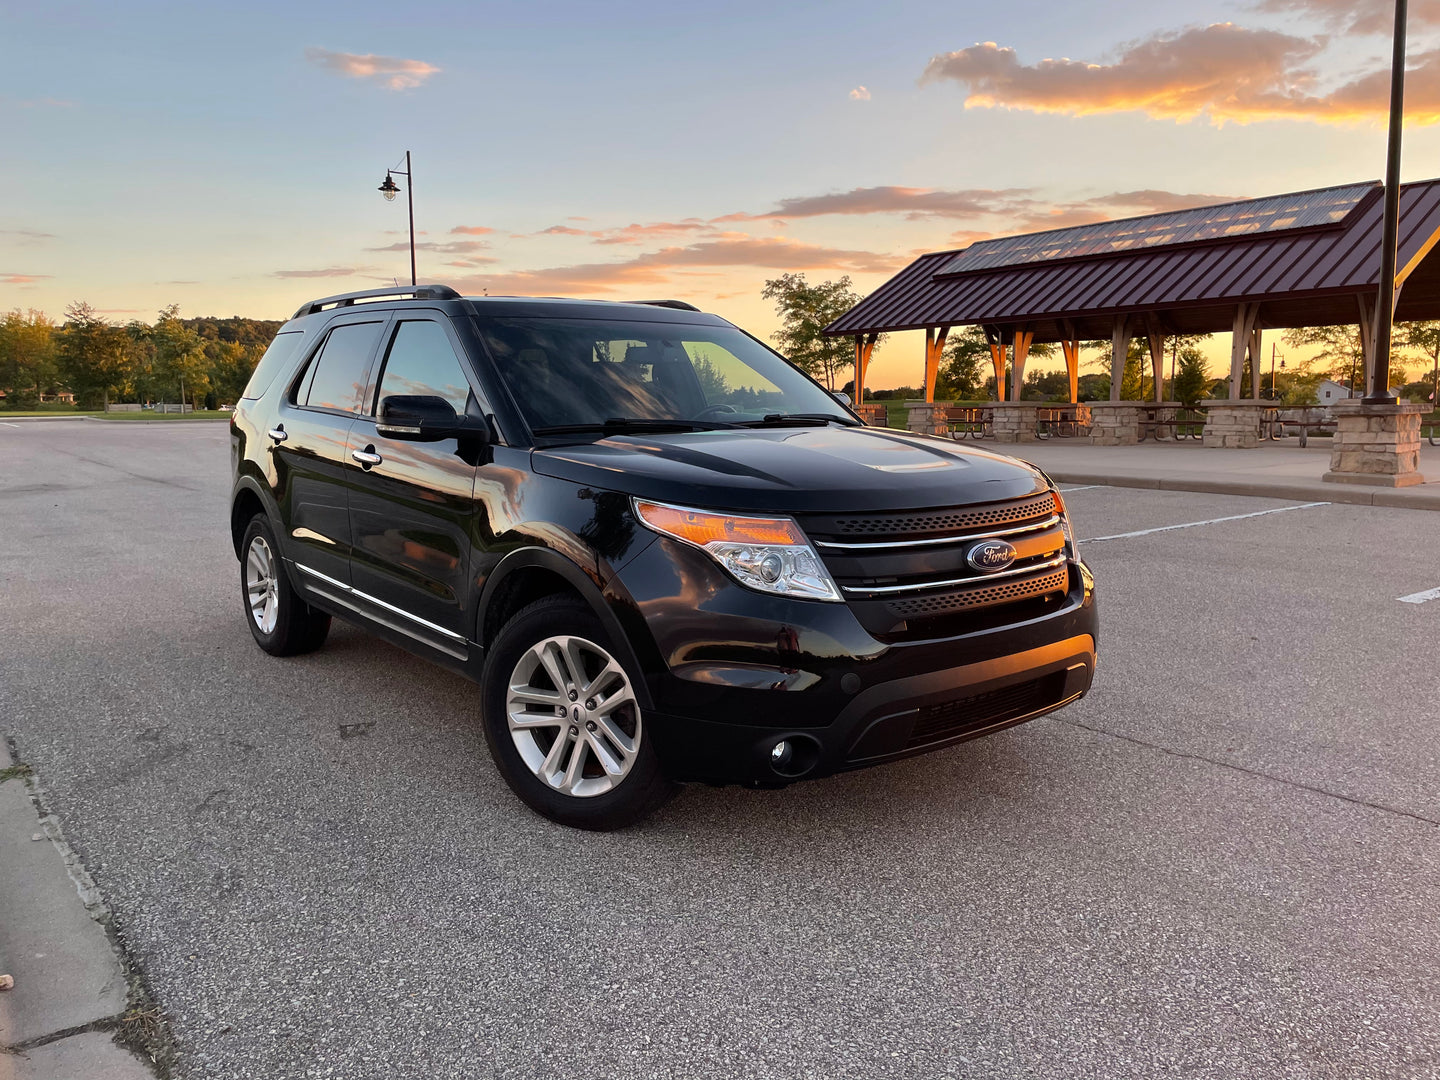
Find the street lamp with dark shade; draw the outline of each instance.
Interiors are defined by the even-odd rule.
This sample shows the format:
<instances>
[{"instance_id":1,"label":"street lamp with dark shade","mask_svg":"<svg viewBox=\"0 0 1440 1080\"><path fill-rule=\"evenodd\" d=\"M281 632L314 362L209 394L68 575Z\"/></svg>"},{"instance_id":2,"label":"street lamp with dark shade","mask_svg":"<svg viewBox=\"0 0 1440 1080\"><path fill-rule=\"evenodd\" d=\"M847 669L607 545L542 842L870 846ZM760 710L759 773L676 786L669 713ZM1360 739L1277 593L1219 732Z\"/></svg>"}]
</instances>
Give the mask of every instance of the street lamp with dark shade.
<instances>
[{"instance_id":1,"label":"street lamp with dark shade","mask_svg":"<svg viewBox=\"0 0 1440 1080\"><path fill-rule=\"evenodd\" d=\"M404 163L406 167L402 170L395 166L387 170L384 180L378 189L387 201L393 201L400 190L394 179L394 175L404 175L407 180L406 186L409 222L411 281L412 286L417 285L416 268L413 196L413 178L410 151L406 150Z\"/></svg>"}]
</instances>

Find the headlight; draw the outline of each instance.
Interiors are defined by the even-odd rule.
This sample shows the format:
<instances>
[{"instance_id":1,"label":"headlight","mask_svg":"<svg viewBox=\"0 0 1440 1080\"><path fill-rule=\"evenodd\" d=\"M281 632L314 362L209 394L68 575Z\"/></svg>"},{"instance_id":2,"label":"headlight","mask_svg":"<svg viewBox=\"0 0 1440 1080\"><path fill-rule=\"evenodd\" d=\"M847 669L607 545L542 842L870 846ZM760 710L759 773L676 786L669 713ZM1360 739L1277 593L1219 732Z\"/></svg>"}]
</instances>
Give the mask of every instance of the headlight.
<instances>
[{"instance_id":1,"label":"headlight","mask_svg":"<svg viewBox=\"0 0 1440 1080\"><path fill-rule=\"evenodd\" d=\"M1058 489L1052 489L1052 493L1055 503L1056 511L1059 516L1066 547L1067 558L1079 562L1079 556L1068 513L1062 496Z\"/></svg>"},{"instance_id":2,"label":"headlight","mask_svg":"<svg viewBox=\"0 0 1440 1080\"><path fill-rule=\"evenodd\" d=\"M816 600L843 601L840 592L796 522L791 519L731 515L634 499L633 506L637 518L650 529L690 544L706 552L741 584L761 592Z\"/></svg>"}]
</instances>

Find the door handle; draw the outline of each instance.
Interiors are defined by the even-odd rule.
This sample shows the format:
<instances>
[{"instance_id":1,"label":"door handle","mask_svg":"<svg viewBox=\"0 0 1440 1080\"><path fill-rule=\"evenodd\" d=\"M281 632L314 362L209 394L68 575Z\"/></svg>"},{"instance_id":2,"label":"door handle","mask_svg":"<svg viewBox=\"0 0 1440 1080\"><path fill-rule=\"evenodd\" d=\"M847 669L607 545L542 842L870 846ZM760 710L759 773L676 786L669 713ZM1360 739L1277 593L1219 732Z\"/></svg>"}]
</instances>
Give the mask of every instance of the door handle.
<instances>
[{"instance_id":1,"label":"door handle","mask_svg":"<svg viewBox=\"0 0 1440 1080\"><path fill-rule=\"evenodd\" d=\"M360 464L363 468L368 469L383 462L382 455L369 450L354 450L351 454L353 460Z\"/></svg>"},{"instance_id":2,"label":"door handle","mask_svg":"<svg viewBox=\"0 0 1440 1080\"><path fill-rule=\"evenodd\" d=\"M271 439L278 443L288 440L288 433L284 431L283 426L270 429L267 433Z\"/></svg>"}]
</instances>

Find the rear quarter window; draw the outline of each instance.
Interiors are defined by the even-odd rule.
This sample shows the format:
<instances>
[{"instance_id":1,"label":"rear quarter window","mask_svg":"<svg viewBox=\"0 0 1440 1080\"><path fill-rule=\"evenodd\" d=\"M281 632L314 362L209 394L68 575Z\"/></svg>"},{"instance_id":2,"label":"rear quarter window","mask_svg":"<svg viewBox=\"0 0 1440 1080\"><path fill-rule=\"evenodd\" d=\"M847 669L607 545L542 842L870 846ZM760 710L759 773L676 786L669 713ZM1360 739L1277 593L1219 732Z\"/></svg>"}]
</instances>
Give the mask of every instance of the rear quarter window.
<instances>
[{"instance_id":1,"label":"rear quarter window","mask_svg":"<svg viewBox=\"0 0 1440 1080\"><path fill-rule=\"evenodd\" d=\"M298 353L305 337L303 329L278 333L264 353L253 372L242 394L242 399L255 400L261 398L277 376Z\"/></svg>"}]
</instances>

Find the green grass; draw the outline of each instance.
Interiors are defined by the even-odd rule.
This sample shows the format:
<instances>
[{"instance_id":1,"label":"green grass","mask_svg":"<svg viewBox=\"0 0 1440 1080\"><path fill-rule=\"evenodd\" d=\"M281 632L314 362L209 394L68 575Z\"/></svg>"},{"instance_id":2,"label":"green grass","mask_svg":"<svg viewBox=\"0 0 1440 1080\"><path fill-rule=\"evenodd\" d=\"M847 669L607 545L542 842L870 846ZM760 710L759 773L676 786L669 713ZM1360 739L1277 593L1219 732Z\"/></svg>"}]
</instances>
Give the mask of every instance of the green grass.
<instances>
[{"instance_id":1,"label":"green grass","mask_svg":"<svg viewBox=\"0 0 1440 1080\"><path fill-rule=\"evenodd\" d=\"M199 410L188 413L160 413L152 411L102 413L85 415L96 415L108 421L170 421L203 419L207 420L220 419L227 419L234 414L228 411L212 410Z\"/></svg>"},{"instance_id":2,"label":"green grass","mask_svg":"<svg viewBox=\"0 0 1440 1080\"><path fill-rule=\"evenodd\" d=\"M82 411L68 406L63 408L45 408L30 410L8 409L0 408L0 418L11 417L44 417L67 416L97 416L102 414L98 411Z\"/></svg>"},{"instance_id":3,"label":"green grass","mask_svg":"<svg viewBox=\"0 0 1440 1080\"><path fill-rule=\"evenodd\" d=\"M110 412L69 409L61 410L14 410L0 409L0 420L10 417L21 418L87 417L118 421L171 421L203 419L207 420L228 419L233 413L219 410L200 410L188 413L161 413L153 411L123 412Z\"/></svg>"}]
</instances>

